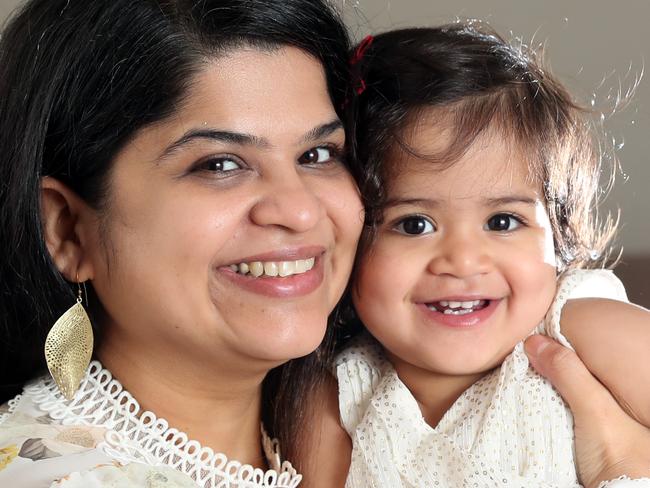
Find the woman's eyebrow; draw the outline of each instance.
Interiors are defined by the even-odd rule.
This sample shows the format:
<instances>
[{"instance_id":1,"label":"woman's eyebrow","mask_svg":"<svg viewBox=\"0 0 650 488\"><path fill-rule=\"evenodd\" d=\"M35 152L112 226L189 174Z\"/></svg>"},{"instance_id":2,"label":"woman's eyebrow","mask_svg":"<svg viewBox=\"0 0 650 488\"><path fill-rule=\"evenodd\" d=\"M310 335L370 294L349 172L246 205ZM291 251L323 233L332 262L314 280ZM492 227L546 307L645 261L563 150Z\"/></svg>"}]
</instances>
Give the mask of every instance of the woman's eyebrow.
<instances>
[{"instance_id":1,"label":"woman's eyebrow","mask_svg":"<svg viewBox=\"0 0 650 488\"><path fill-rule=\"evenodd\" d=\"M184 146L198 139L206 139L219 142L234 144L245 146L253 146L261 148L268 148L270 145L266 139L250 134L218 129L203 129L191 129L165 149L158 159L163 160Z\"/></svg>"},{"instance_id":2,"label":"woman's eyebrow","mask_svg":"<svg viewBox=\"0 0 650 488\"><path fill-rule=\"evenodd\" d=\"M315 141L321 139L330 135L338 130L343 129L343 124L338 118L327 123L322 124L315 127L307 132L303 137L301 141L302 143L306 143Z\"/></svg>"},{"instance_id":3,"label":"woman's eyebrow","mask_svg":"<svg viewBox=\"0 0 650 488\"><path fill-rule=\"evenodd\" d=\"M271 147L270 142L265 138L250 134L218 129L191 129L165 149L157 159L162 161L184 146L189 144L198 139L205 139L219 142L239 145L244 146L252 146L263 149ZM336 119L334 120L317 126L308 131L301 139L300 143L312 142L327 136L339 130L344 128L340 120Z\"/></svg>"}]
</instances>

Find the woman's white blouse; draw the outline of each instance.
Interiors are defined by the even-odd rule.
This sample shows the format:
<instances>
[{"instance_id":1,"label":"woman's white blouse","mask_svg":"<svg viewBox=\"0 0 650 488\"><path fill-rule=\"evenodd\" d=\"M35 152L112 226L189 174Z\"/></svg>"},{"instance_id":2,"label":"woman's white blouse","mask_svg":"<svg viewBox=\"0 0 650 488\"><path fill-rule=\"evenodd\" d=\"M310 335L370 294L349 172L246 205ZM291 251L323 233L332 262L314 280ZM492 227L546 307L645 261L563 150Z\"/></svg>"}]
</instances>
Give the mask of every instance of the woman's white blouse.
<instances>
[{"instance_id":1,"label":"woman's white blouse","mask_svg":"<svg viewBox=\"0 0 650 488\"><path fill-rule=\"evenodd\" d=\"M93 361L74 399L66 401L50 377L43 377L25 387L24 392L0 409L0 487L23 488L125 488L129 487L170 488L295 488L302 479L289 462L281 462L278 444L263 433L263 448L271 469L266 471L228 459L223 455L201 445L150 412L142 412L138 403L99 362Z\"/></svg>"},{"instance_id":2,"label":"woman's white blouse","mask_svg":"<svg viewBox=\"0 0 650 488\"><path fill-rule=\"evenodd\" d=\"M469 487L566 488L578 486L574 461L573 424L571 413L553 387L532 369L520 342L497 370L488 374L464 392L435 428L427 424L415 399L383 354L380 345L369 336L362 336L356 343L341 353L335 364L339 387L339 403L342 422L353 441L352 461L345 488L452 487ZM568 299L583 297L605 297L626 301L624 287L610 271L570 271L559 284L556 298L544 321L537 330L569 345L559 329L561 308ZM623 486L630 481L616 481ZM646 480L644 486L650 486L650 480Z\"/></svg>"}]
</instances>

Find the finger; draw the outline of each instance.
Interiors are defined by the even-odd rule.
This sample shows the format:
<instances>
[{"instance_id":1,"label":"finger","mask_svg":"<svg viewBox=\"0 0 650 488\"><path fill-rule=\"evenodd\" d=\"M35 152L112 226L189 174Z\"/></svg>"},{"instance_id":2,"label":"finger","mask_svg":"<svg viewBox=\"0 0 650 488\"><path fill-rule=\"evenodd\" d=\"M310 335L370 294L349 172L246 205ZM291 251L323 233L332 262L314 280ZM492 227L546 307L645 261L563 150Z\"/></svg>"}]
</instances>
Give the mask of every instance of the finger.
<instances>
[{"instance_id":1,"label":"finger","mask_svg":"<svg viewBox=\"0 0 650 488\"><path fill-rule=\"evenodd\" d=\"M525 350L533 367L543 376L550 381L569 405L576 416L583 414L588 415L596 415L602 412L603 406L608 405L614 400L608 390L594 377L575 353L571 350L561 345L548 337L536 335L527 339L525 343Z\"/></svg>"}]
</instances>

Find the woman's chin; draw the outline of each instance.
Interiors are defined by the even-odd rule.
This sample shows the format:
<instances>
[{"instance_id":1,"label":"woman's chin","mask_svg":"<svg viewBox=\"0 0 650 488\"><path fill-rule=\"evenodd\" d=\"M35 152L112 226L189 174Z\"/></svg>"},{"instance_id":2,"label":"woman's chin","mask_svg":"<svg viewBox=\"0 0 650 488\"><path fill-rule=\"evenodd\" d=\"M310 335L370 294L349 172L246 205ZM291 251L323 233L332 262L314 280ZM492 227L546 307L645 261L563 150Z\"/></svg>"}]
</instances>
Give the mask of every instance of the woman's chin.
<instances>
[{"instance_id":1,"label":"woman's chin","mask_svg":"<svg viewBox=\"0 0 650 488\"><path fill-rule=\"evenodd\" d=\"M248 343L248 347L250 356L273 362L279 364L308 355L316 350L323 340L326 330L326 322L323 322L322 326L318 327L307 327L293 328L286 328L280 333L271 336L265 335L261 335L253 339Z\"/></svg>"}]
</instances>

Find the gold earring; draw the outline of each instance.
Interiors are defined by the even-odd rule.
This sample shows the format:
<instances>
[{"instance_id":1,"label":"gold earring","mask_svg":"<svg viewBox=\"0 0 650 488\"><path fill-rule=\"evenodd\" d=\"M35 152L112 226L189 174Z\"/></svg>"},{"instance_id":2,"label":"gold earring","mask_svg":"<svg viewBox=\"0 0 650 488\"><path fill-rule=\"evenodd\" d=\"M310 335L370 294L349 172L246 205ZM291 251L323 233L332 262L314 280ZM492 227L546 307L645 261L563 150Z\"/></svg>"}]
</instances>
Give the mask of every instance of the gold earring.
<instances>
[{"instance_id":1,"label":"gold earring","mask_svg":"<svg viewBox=\"0 0 650 488\"><path fill-rule=\"evenodd\" d=\"M73 398L84 376L91 359L93 347L93 333L90 320L82 304L82 294L81 285L77 275L78 296L75 304L71 307L58 319L50 330L47 336L44 349L47 366L51 375L64 397L69 400Z\"/></svg>"}]
</instances>

